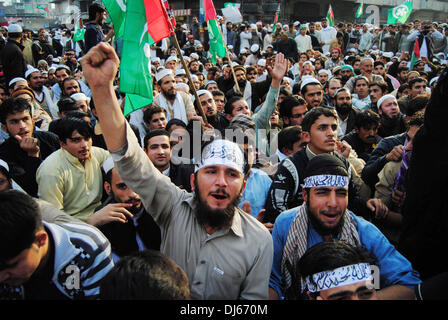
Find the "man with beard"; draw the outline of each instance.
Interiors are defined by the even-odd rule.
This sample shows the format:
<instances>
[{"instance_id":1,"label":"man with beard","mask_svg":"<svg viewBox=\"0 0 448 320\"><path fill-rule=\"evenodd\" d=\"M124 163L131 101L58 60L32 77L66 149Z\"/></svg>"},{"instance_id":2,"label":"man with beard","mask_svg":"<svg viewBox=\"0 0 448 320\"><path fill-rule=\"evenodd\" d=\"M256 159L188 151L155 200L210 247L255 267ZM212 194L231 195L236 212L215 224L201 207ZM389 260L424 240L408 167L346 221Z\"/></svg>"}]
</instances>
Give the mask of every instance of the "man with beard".
<instances>
[{"instance_id":1,"label":"man with beard","mask_svg":"<svg viewBox=\"0 0 448 320\"><path fill-rule=\"evenodd\" d=\"M172 69L163 69L156 74L157 87L158 87L160 93L154 98L153 105L158 106L166 110L167 122L173 118L181 119L187 125L192 116L195 116L196 114L190 95L184 92L176 90L176 82Z\"/></svg>"},{"instance_id":2,"label":"man with beard","mask_svg":"<svg viewBox=\"0 0 448 320\"><path fill-rule=\"evenodd\" d=\"M123 115L113 90L113 81L119 65L119 58L110 44L101 43L92 49L82 61L85 76L92 89L98 115L106 142L114 160L115 167L125 183L141 196L144 206L150 208L150 213L163 232L161 252L168 255L184 270L188 277L192 299L268 299L267 287L272 263L272 239L269 231L254 218L236 207L245 187L244 175L246 166L243 152L235 143L224 140L215 140L205 146L195 172L191 177L194 194L188 193L174 186L171 181L156 169L140 147Z\"/></svg>"},{"instance_id":3,"label":"man with beard","mask_svg":"<svg viewBox=\"0 0 448 320\"><path fill-rule=\"evenodd\" d=\"M57 107L54 103L52 99L52 95L50 90L44 85L44 80L41 73L38 69L33 68L27 70L24 77L28 80L28 85L32 90L35 96L36 100L43 109L50 115L54 118L57 117Z\"/></svg>"},{"instance_id":4,"label":"man with beard","mask_svg":"<svg viewBox=\"0 0 448 320\"><path fill-rule=\"evenodd\" d=\"M316 107L323 105L323 87L321 83L317 79L312 76L304 76L301 83L300 87L300 91L301 95L305 100L307 104L309 110Z\"/></svg>"},{"instance_id":5,"label":"man with beard","mask_svg":"<svg viewBox=\"0 0 448 320\"><path fill-rule=\"evenodd\" d=\"M85 38L84 40L85 44L85 52L87 52L94 46L98 43L105 41L105 37L102 28L107 16L107 12L104 6L100 3L94 3L89 6L89 22L86 27Z\"/></svg>"},{"instance_id":6,"label":"man with beard","mask_svg":"<svg viewBox=\"0 0 448 320\"><path fill-rule=\"evenodd\" d=\"M92 147L92 130L89 124L83 120L72 118L61 119L55 127L55 131L59 138L59 142L61 147L58 151L54 152L44 160L38 169L36 175L36 180L38 184L38 197L51 203L58 209L73 217L85 222L89 216L93 214L96 207L101 204L102 192L102 184L101 167L103 163L109 156L109 152L101 148L96 147Z\"/></svg>"},{"instance_id":7,"label":"man with beard","mask_svg":"<svg viewBox=\"0 0 448 320\"><path fill-rule=\"evenodd\" d=\"M349 175L345 165L339 158L329 154L320 154L310 160L304 171L304 185L301 192L305 202L300 206L284 212L276 220L273 231L274 247L274 258L272 272L270 280L270 299L301 299L301 292L290 285L300 279L300 271L297 267L297 263L307 249L318 243L336 239L343 240L354 246L362 246L378 260L380 280L380 289L377 293L378 298L386 300L395 299L414 299L414 287L420 283L419 275L412 267L410 262L400 254L381 232L372 224L348 210L349 198Z\"/></svg>"},{"instance_id":8,"label":"man with beard","mask_svg":"<svg viewBox=\"0 0 448 320\"><path fill-rule=\"evenodd\" d=\"M63 95L63 83L65 79L71 77L72 73L69 67L65 65L61 65L56 68L55 73L55 77L57 81L51 88L51 91L53 95L53 100L54 104L58 104L56 103L60 100L62 93ZM89 88L83 81L79 80L76 81L78 82L81 92L85 93L89 98L91 97L91 93Z\"/></svg>"},{"instance_id":9,"label":"man with beard","mask_svg":"<svg viewBox=\"0 0 448 320\"><path fill-rule=\"evenodd\" d=\"M87 219L87 223L97 227L106 237L110 241L112 248L112 256L115 263L124 256L136 251L142 251L146 249L160 250L161 236L160 229L146 210L143 205L140 196L137 194L123 182L114 166L113 160L110 156L103 164L104 178L104 189L108 196L99 207L95 209L95 213Z\"/></svg>"},{"instance_id":10,"label":"man with beard","mask_svg":"<svg viewBox=\"0 0 448 320\"><path fill-rule=\"evenodd\" d=\"M363 110L365 111L358 112L355 119L355 123L354 130L344 136L341 140L343 141L347 141L357 154L359 158L367 162L370 155L373 150L382 138L377 134L380 121L380 117L374 112L370 110Z\"/></svg>"},{"instance_id":11,"label":"man with beard","mask_svg":"<svg viewBox=\"0 0 448 320\"><path fill-rule=\"evenodd\" d=\"M346 142L341 142L337 141L337 135L338 117L335 110L323 107L316 107L307 112L302 122L302 138L304 142L308 142L307 147L295 153L283 161L279 166L272 183L265 206L266 211L263 217L263 222L269 222L273 223L281 212L302 204L303 200L301 190L303 183L305 168L309 161L317 155L325 153L333 154L343 161L347 170L351 171L349 194L349 205L351 210L359 215L370 219L373 213L377 215L382 215L387 208L380 200L376 199L365 200L360 197L354 185L359 186L360 184L358 175L348 160L350 158L351 148Z\"/></svg>"},{"instance_id":12,"label":"man with beard","mask_svg":"<svg viewBox=\"0 0 448 320\"><path fill-rule=\"evenodd\" d=\"M378 107L378 112L381 119L381 123L380 127L378 131L378 135L384 138L402 133L406 131L405 117L400 111L397 100L393 95L388 94L380 98L377 103Z\"/></svg>"},{"instance_id":13,"label":"man with beard","mask_svg":"<svg viewBox=\"0 0 448 320\"><path fill-rule=\"evenodd\" d=\"M346 64L344 62L341 50L341 48L337 47L336 47L331 50L331 55L330 59L326 60L325 63L325 69L330 70L331 70L337 66L341 66L341 67Z\"/></svg>"},{"instance_id":14,"label":"man with beard","mask_svg":"<svg viewBox=\"0 0 448 320\"><path fill-rule=\"evenodd\" d=\"M247 80L246 70L243 66L239 65L234 67L235 76L241 93L247 102L249 106L250 110L254 111L256 107L260 105L264 96L269 89L271 82L272 78L270 74L267 75L267 79L265 81L252 83ZM231 98L236 95L237 91L236 85L234 85L233 88L226 92L226 97L228 101Z\"/></svg>"},{"instance_id":15,"label":"man with beard","mask_svg":"<svg viewBox=\"0 0 448 320\"><path fill-rule=\"evenodd\" d=\"M208 123L215 129L219 131L223 136L224 130L229 124L229 122L226 118L222 113L218 113L217 107L215 101L211 92L207 90L199 90L197 93L202 107L205 114L207 118Z\"/></svg>"},{"instance_id":16,"label":"man with beard","mask_svg":"<svg viewBox=\"0 0 448 320\"><path fill-rule=\"evenodd\" d=\"M336 103L335 108L337 112L338 118L338 138L341 139L345 135L352 131L354 129L356 116L358 112L355 108L352 107L352 100L351 95L347 88L342 88L337 90L335 94L335 101Z\"/></svg>"}]
</instances>

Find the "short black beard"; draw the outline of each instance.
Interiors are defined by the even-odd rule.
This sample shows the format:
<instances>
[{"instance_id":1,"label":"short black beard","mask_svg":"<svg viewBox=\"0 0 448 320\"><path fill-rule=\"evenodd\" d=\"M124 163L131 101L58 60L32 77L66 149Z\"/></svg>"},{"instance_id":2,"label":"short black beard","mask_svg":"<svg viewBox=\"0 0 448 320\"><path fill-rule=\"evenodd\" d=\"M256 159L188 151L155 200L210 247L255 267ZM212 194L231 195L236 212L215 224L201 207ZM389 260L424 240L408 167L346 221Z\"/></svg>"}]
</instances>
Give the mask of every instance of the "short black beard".
<instances>
[{"instance_id":1,"label":"short black beard","mask_svg":"<svg viewBox=\"0 0 448 320\"><path fill-rule=\"evenodd\" d=\"M142 207L142 203L140 200L140 205L138 207L134 205L132 207L128 208L126 208L130 213L134 215L138 213L141 209ZM114 200L116 203L120 203L117 199L112 190L111 188L111 193L110 195ZM126 203L132 204L132 203L131 199L127 200L129 201L123 202Z\"/></svg>"},{"instance_id":2,"label":"short black beard","mask_svg":"<svg viewBox=\"0 0 448 320\"><path fill-rule=\"evenodd\" d=\"M176 92L175 94L171 94L167 92L163 91L163 95L167 98L165 99L171 100L175 100L176 96Z\"/></svg>"},{"instance_id":3,"label":"short black beard","mask_svg":"<svg viewBox=\"0 0 448 320\"><path fill-rule=\"evenodd\" d=\"M195 213L199 223L201 225L219 229L223 228L227 228L231 226L235 212L235 208L237 208L241 198L241 196L236 197L226 208L222 209L211 209L206 202L201 199L200 195L200 191L197 182L196 178L194 183L195 187L195 200L197 204L197 209Z\"/></svg>"},{"instance_id":4,"label":"short black beard","mask_svg":"<svg viewBox=\"0 0 448 320\"><path fill-rule=\"evenodd\" d=\"M307 214L311 224L318 234L322 236L322 237L327 236L332 236L332 238L336 238L341 231L344 223L345 217L345 212L342 216L340 220L336 226L332 228L329 228L319 221L313 213L311 213L310 207L308 202L306 202L307 210Z\"/></svg>"},{"instance_id":5,"label":"short black beard","mask_svg":"<svg viewBox=\"0 0 448 320\"><path fill-rule=\"evenodd\" d=\"M242 80L238 81L238 84L240 88L245 88L247 81L245 78L244 80Z\"/></svg>"},{"instance_id":6,"label":"short black beard","mask_svg":"<svg viewBox=\"0 0 448 320\"><path fill-rule=\"evenodd\" d=\"M352 106L346 103L345 103L341 105L336 105L336 110L338 114L345 115L349 114L349 113L352 108Z\"/></svg>"}]
</instances>

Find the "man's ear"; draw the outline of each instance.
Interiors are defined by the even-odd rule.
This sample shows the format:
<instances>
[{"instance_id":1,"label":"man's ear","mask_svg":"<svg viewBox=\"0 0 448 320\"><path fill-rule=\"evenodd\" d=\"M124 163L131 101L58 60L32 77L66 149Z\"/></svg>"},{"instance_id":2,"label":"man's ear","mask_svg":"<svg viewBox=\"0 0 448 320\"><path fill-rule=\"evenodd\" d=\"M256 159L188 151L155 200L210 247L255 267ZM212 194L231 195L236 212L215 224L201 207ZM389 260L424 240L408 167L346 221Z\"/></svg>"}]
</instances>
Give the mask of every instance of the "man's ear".
<instances>
[{"instance_id":1,"label":"man's ear","mask_svg":"<svg viewBox=\"0 0 448 320\"><path fill-rule=\"evenodd\" d=\"M304 200L304 202L308 202L308 192L307 194L306 189L302 188L302 196Z\"/></svg>"},{"instance_id":2,"label":"man's ear","mask_svg":"<svg viewBox=\"0 0 448 320\"><path fill-rule=\"evenodd\" d=\"M287 125L291 124L289 122L289 118L285 116L282 116L283 123Z\"/></svg>"},{"instance_id":3,"label":"man's ear","mask_svg":"<svg viewBox=\"0 0 448 320\"><path fill-rule=\"evenodd\" d=\"M109 182L105 181L104 184L104 188L107 194L110 195L112 190L111 189L111 184Z\"/></svg>"},{"instance_id":4,"label":"man's ear","mask_svg":"<svg viewBox=\"0 0 448 320\"><path fill-rule=\"evenodd\" d=\"M232 119L232 116L231 115L226 113L225 116L225 118L229 121L233 120Z\"/></svg>"},{"instance_id":5,"label":"man's ear","mask_svg":"<svg viewBox=\"0 0 448 320\"><path fill-rule=\"evenodd\" d=\"M304 142L309 143L310 141L310 133L307 131L303 131L302 134L301 138L303 141Z\"/></svg>"},{"instance_id":6,"label":"man's ear","mask_svg":"<svg viewBox=\"0 0 448 320\"><path fill-rule=\"evenodd\" d=\"M35 235L35 239L34 242L38 247L42 247L46 244L48 240L48 236L44 229L40 229L42 230L37 231Z\"/></svg>"}]
</instances>

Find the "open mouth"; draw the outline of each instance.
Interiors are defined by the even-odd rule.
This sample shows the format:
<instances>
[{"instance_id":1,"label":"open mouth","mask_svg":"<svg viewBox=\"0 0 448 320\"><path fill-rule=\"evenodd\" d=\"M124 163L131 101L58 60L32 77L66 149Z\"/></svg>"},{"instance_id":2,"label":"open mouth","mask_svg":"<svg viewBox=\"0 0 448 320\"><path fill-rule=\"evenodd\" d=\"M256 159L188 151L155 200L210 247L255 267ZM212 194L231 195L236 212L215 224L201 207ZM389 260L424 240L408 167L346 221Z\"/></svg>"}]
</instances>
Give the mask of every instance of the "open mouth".
<instances>
[{"instance_id":1,"label":"open mouth","mask_svg":"<svg viewBox=\"0 0 448 320\"><path fill-rule=\"evenodd\" d=\"M224 200L228 198L228 196L224 194L218 194L214 193L210 195L215 198L217 200Z\"/></svg>"}]
</instances>

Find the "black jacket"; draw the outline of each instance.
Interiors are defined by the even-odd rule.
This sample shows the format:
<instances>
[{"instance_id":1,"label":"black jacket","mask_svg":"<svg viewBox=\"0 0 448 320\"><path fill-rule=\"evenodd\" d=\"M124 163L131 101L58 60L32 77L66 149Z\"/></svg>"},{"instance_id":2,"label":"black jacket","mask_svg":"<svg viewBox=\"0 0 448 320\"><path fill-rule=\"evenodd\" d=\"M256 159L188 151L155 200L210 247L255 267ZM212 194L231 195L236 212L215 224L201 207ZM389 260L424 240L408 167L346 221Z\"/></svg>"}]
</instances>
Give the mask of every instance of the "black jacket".
<instances>
[{"instance_id":1,"label":"black jacket","mask_svg":"<svg viewBox=\"0 0 448 320\"><path fill-rule=\"evenodd\" d=\"M377 135L375 136L375 140L374 144L370 145L365 144L359 137L358 133L354 130L352 130L352 131L344 136L341 140L343 141L347 141L353 149L357 154L358 158L362 159L367 163L368 160L375 147L379 142L381 139L381 137Z\"/></svg>"},{"instance_id":2,"label":"black jacket","mask_svg":"<svg viewBox=\"0 0 448 320\"><path fill-rule=\"evenodd\" d=\"M32 46L32 52L33 58L36 64L37 64L39 60L46 60L47 56L51 55L55 56L55 52L53 46L46 40L39 40L34 42Z\"/></svg>"},{"instance_id":3,"label":"black jacket","mask_svg":"<svg viewBox=\"0 0 448 320\"><path fill-rule=\"evenodd\" d=\"M85 53L86 53L93 47L99 43L104 41L105 39L102 29L98 24L91 22L87 24L86 29L84 41L85 45Z\"/></svg>"},{"instance_id":4,"label":"black jacket","mask_svg":"<svg viewBox=\"0 0 448 320\"><path fill-rule=\"evenodd\" d=\"M25 72L27 68L25 59L23 55L23 51L24 47L19 43L13 40L9 39L3 49L0 53L0 61L3 67L4 77L5 75L6 86L8 86L11 80L16 77L24 77Z\"/></svg>"},{"instance_id":5,"label":"black jacket","mask_svg":"<svg viewBox=\"0 0 448 320\"><path fill-rule=\"evenodd\" d=\"M356 116L358 112L357 110L352 107L352 108L349 113L348 117L346 131L344 132L344 136L345 135L349 133L353 130L355 126Z\"/></svg>"},{"instance_id":6,"label":"black jacket","mask_svg":"<svg viewBox=\"0 0 448 320\"><path fill-rule=\"evenodd\" d=\"M263 99L267 93L269 89L271 84L272 78L269 74L266 79L266 80L259 82L251 83L252 92L251 99L251 110L254 111L263 101ZM233 88L226 92L226 96L227 100L228 100L235 95L236 95L236 92L233 87L231 87ZM240 87L241 92L241 96L243 94L244 90L245 89Z\"/></svg>"},{"instance_id":7,"label":"black jacket","mask_svg":"<svg viewBox=\"0 0 448 320\"><path fill-rule=\"evenodd\" d=\"M137 234L147 249L160 250L161 238L161 232L159 227L151 216L142 205L140 210L138 213L134 213L136 223L134 223L133 219L128 219L127 223L116 222L112 222L98 227L110 242L112 248L112 252L121 257L125 256L131 253L138 251ZM108 197L102 205L95 209L95 212L100 210L110 203L117 203L112 197Z\"/></svg>"},{"instance_id":8,"label":"black jacket","mask_svg":"<svg viewBox=\"0 0 448 320\"><path fill-rule=\"evenodd\" d=\"M419 272L423 280L435 275L448 271L448 260L443 258L448 244L447 236L448 232L448 163L446 155L448 144L447 136L444 130L448 112L446 105L448 98L448 69L446 67L440 77L425 111L424 124L415 135L413 142L413 149L406 181L406 196L402 212L403 216L403 226L398 249L412 263L414 268Z\"/></svg>"},{"instance_id":9,"label":"black jacket","mask_svg":"<svg viewBox=\"0 0 448 320\"><path fill-rule=\"evenodd\" d=\"M37 197L38 186L36 180L36 172L41 163L53 152L59 149L58 137L54 134L50 132L40 131L34 131L33 137L38 139L38 143L40 150L39 157L29 157L25 151L21 149L18 141L13 137L9 137L0 147L0 158L7 162L10 168L11 178L30 195L34 197Z\"/></svg>"},{"instance_id":10,"label":"black jacket","mask_svg":"<svg viewBox=\"0 0 448 320\"><path fill-rule=\"evenodd\" d=\"M402 113L400 113L398 118L394 119L387 118L382 115L380 117L380 126L378 130L378 135L383 138L384 138L402 133L406 131L407 130L406 126L405 117Z\"/></svg>"}]
</instances>

